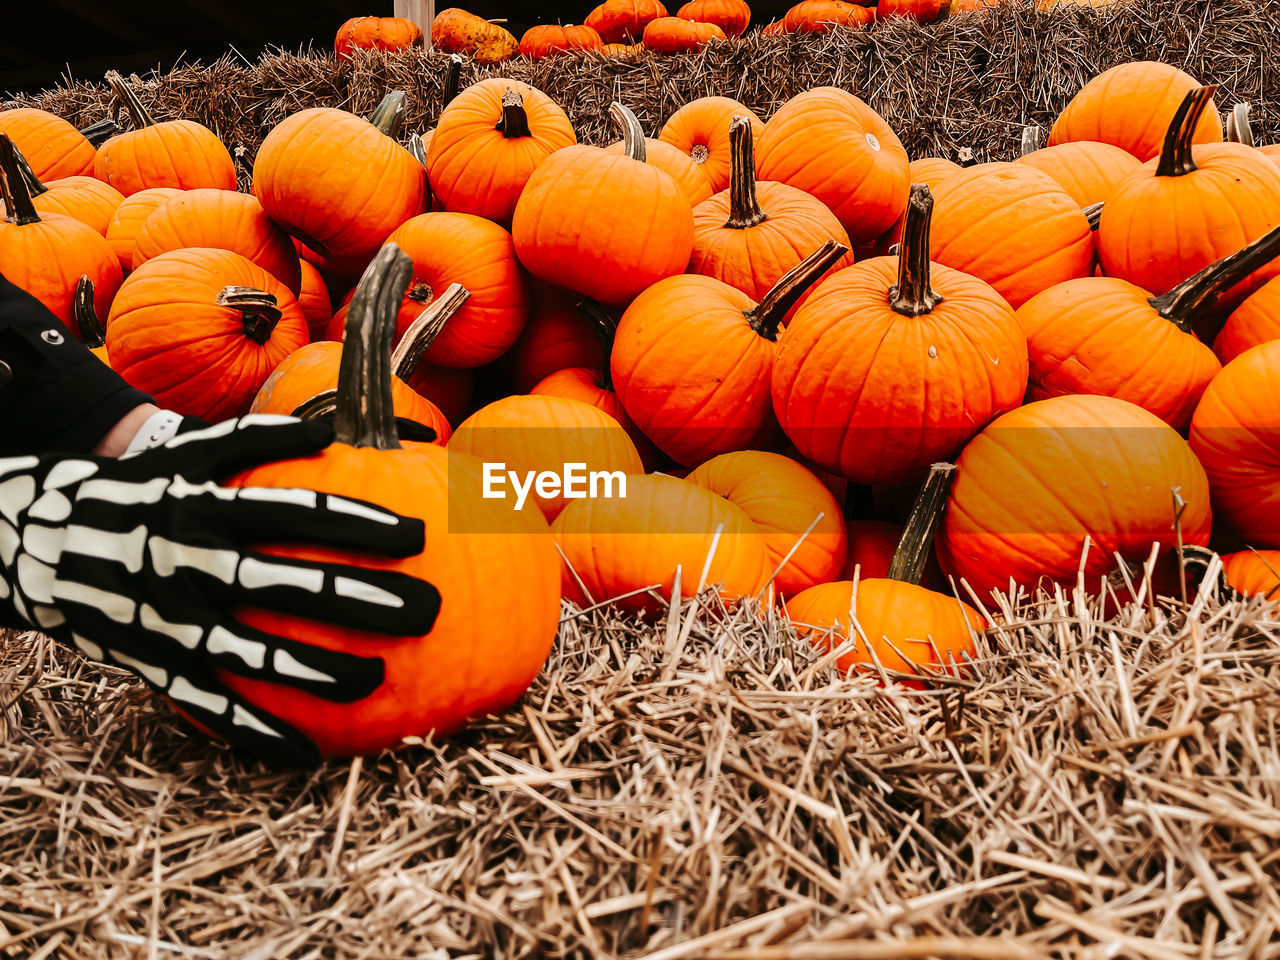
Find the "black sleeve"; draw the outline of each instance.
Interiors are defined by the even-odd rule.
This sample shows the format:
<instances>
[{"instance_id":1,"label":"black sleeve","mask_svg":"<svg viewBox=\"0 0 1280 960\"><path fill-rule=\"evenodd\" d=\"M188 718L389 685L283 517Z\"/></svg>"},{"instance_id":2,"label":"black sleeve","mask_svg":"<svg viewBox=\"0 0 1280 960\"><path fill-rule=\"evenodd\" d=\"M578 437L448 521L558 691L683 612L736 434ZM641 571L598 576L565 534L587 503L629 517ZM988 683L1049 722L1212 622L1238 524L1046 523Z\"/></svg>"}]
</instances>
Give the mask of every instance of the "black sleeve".
<instances>
[{"instance_id":1,"label":"black sleeve","mask_svg":"<svg viewBox=\"0 0 1280 960\"><path fill-rule=\"evenodd\" d=\"M71 335L62 322L36 299L0 276L0 456L53 452L88 453L127 412L140 405L154 402L151 397L133 388Z\"/></svg>"}]
</instances>

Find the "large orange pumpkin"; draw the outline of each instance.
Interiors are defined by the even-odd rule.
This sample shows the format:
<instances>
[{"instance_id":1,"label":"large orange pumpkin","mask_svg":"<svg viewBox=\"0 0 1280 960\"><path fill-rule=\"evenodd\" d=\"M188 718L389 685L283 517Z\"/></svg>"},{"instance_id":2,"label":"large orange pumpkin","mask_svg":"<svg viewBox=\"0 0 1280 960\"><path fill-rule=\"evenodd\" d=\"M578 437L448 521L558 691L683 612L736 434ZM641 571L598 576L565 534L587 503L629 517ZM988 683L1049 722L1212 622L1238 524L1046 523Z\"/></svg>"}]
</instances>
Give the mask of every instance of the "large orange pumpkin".
<instances>
[{"instance_id":1,"label":"large orange pumpkin","mask_svg":"<svg viewBox=\"0 0 1280 960\"><path fill-rule=\"evenodd\" d=\"M508 60L518 55L519 47L517 39L501 25L493 23L459 8L449 8L439 12L432 22L431 39L433 47L442 52L468 55L479 63L490 64Z\"/></svg>"},{"instance_id":2,"label":"large orange pumpkin","mask_svg":"<svg viewBox=\"0 0 1280 960\"><path fill-rule=\"evenodd\" d=\"M668 16L667 10L660 0L606 0L589 14L584 23L597 31L605 43L640 42L646 25L652 20Z\"/></svg>"},{"instance_id":3,"label":"large orange pumpkin","mask_svg":"<svg viewBox=\"0 0 1280 960\"><path fill-rule=\"evenodd\" d=\"M37 212L27 184L20 170L17 151L8 134L0 133L0 192L3 196L5 216L0 223L0 271L12 283L35 297L78 336L74 320L75 287L83 275L93 284L95 306L100 315L106 312L121 283L122 274L119 262L106 239L87 224L62 214Z\"/></svg>"},{"instance_id":4,"label":"large orange pumpkin","mask_svg":"<svg viewBox=\"0 0 1280 960\"><path fill-rule=\"evenodd\" d=\"M128 273L133 267L133 253L136 237L151 214L170 199L179 195L183 192L174 188L151 188L125 197L113 213L106 229L105 237L117 257L124 272Z\"/></svg>"},{"instance_id":5,"label":"large orange pumpkin","mask_svg":"<svg viewBox=\"0 0 1280 960\"><path fill-rule=\"evenodd\" d=\"M36 176L42 180L53 180L67 177L92 175L96 150L83 134L67 121L47 111L31 108L18 108L0 111L0 133L8 134L18 149L26 158Z\"/></svg>"},{"instance_id":6,"label":"large orange pumpkin","mask_svg":"<svg viewBox=\"0 0 1280 960\"><path fill-rule=\"evenodd\" d=\"M444 210L473 214L505 224L510 222L518 200L532 173L554 152L577 141L565 112L541 91L517 81L489 78L465 89L444 109L430 142L427 167L433 193Z\"/></svg>"},{"instance_id":7,"label":"large orange pumpkin","mask_svg":"<svg viewBox=\"0 0 1280 960\"><path fill-rule=\"evenodd\" d=\"M708 199L694 208L694 243L688 271L722 280L758 302L785 275L823 242L833 239L847 247L850 240L842 225L824 204L799 189L778 182L757 182L755 176L751 119L739 116L732 119L730 132L733 155L732 176L729 189ZM852 254L847 254L831 267L832 271L853 264Z\"/></svg>"},{"instance_id":8,"label":"large orange pumpkin","mask_svg":"<svg viewBox=\"0 0 1280 960\"><path fill-rule=\"evenodd\" d=\"M424 38L421 28L412 20L399 17L384 17L362 16L349 19L343 23L336 34L334 48L339 59L351 59L353 51L357 49L372 49L396 51L424 46Z\"/></svg>"},{"instance_id":9,"label":"large orange pumpkin","mask_svg":"<svg viewBox=\"0 0 1280 960\"><path fill-rule=\"evenodd\" d=\"M529 28L521 38L519 49L522 56L534 60L575 51L598 49L604 45L599 34L591 26L577 25L541 24Z\"/></svg>"},{"instance_id":10,"label":"large orange pumpkin","mask_svg":"<svg viewBox=\"0 0 1280 960\"><path fill-rule=\"evenodd\" d=\"M1191 421L1190 443L1207 471L1216 513L1249 543L1262 547L1280 548L1280 377L1276 376L1280 358L1280 341L1270 341L1245 351L1227 364L1207 388Z\"/></svg>"},{"instance_id":11,"label":"large orange pumpkin","mask_svg":"<svg viewBox=\"0 0 1280 960\"><path fill-rule=\"evenodd\" d=\"M779 349L780 324L798 298L848 250L843 245L830 240L793 269L758 303L738 290L708 276L684 275L664 279L639 295L626 310L619 324L611 362L613 381L624 407L638 427L666 454L688 467L725 452L771 446L781 438L770 400L770 378Z\"/></svg>"},{"instance_id":12,"label":"large orange pumpkin","mask_svg":"<svg viewBox=\"0 0 1280 960\"><path fill-rule=\"evenodd\" d=\"M123 195L110 185L90 176L70 176L43 182L15 143L15 159L37 212L43 214L51 213L64 215L80 221L104 236L113 214L124 199Z\"/></svg>"},{"instance_id":13,"label":"large orange pumpkin","mask_svg":"<svg viewBox=\"0 0 1280 960\"><path fill-rule=\"evenodd\" d=\"M761 531L775 595L791 597L812 586L832 580L841 575L847 554L847 535L839 504L821 480L798 462L780 454L758 451L735 451L712 458L689 473L686 479L723 497L740 507Z\"/></svg>"},{"instance_id":14,"label":"large orange pumpkin","mask_svg":"<svg viewBox=\"0 0 1280 960\"><path fill-rule=\"evenodd\" d=\"M740 507L700 486L676 477L656 475L626 477L625 496L601 496L573 501L558 516L551 528L565 561L561 585L566 598L582 606L612 601L621 610L654 614L672 597L677 574L682 598L690 596L701 586L717 586L725 601L754 596L764 587L770 571L760 530Z\"/></svg>"},{"instance_id":15,"label":"large orange pumpkin","mask_svg":"<svg viewBox=\"0 0 1280 960\"><path fill-rule=\"evenodd\" d=\"M786 434L806 458L857 483L909 483L931 463L954 455L986 422L1021 403L1027 382L1027 341L1008 305L987 282L929 261L930 195L927 186L915 185L898 256L863 261L824 280L794 316L781 340L772 380L773 407Z\"/></svg>"},{"instance_id":16,"label":"large orange pumpkin","mask_svg":"<svg viewBox=\"0 0 1280 960\"><path fill-rule=\"evenodd\" d=\"M502 481L493 490L512 512L518 512L519 493L507 472L514 472L521 484L543 473L564 474L569 464L582 466L581 482L594 472L638 474L644 470L635 445L619 423L597 407L581 401L553 396L509 396L486 405L462 422L448 444L450 450L474 456L489 464ZM519 510L542 512L551 521L575 498L574 490L543 485L541 481L530 487Z\"/></svg>"},{"instance_id":17,"label":"large orange pumpkin","mask_svg":"<svg viewBox=\"0 0 1280 960\"><path fill-rule=\"evenodd\" d=\"M1031 299L1018 310L1018 318L1029 339L1031 369L1028 400L1071 394L1098 394L1122 398L1139 405L1181 431L1186 429L1201 395L1222 367L1216 356L1195 334L1195 322L1242 278L1280 253L1279 227L1259 241L1209 267L1158 297L1119 278L1099 277L1085 278L1055 286Z\"/></svg>"},{"instance_id":18,"label":"large orange pumpkin","mask_svg":"<svg viewBox=\"0 0 1280 960\"><path fill-rule=\"evenodd\" d=\"M678 9L676 16L682 19L716 24L727 37L739 37L745 32L751 21L751 8L745 0L691 0Z\"/></svg>"},{"instance_id":19,"label":"large orange pumpkin","mask_svg":"<svg viewBox=\"0 0 1280 960\"><path fill-rule=\"evenodd\" d=\"M714 193L728 189L732 171L732 147L730 137L730 124L735 116L746 116L750 122L754 140L759 138L765 126L754 112L738 101L725 97L714 96L696 99L684 105L671 116L661 130L658 138L687 154L704 173Z\"/></svg>"},{"instance_id":20,"label":"large orange pumpkin","mask_svg":"<svg viewBox=\"0 0 1280 960\"><path fill-rule=\"evenodd\" d=\"M667 172L677 183L689 201L691 208L711 197L714 192L708 179L704 167L695 162L691 156L673 145L659 139L644 138L645 162L654 165ZM628 147L626 136L631 117L621 113L623 139L609 145L606 150L612 153L626 155Z\"/></svg>"},{"instance_id":21,"label":"large orange pumpkin","mask_svg":"<svg viewBox=\"0 0 1280 960\"><path fill-rule=\"evenodd\" d=\"M396 310L409 274L407 263L392 277L384 271L396 252L390 246L377 258L352 311L353 322L369 333L351 332L350 343L365 347L340 376L336 442L314 457L259 466L230 481L237 486L303 488L370 501L425 523L425 544L415 556L397 559L345 553L315 546L268 546L260 548L277 555L398 571L433 584L440 597L439 613L430 631L418 638L392 637L254 609L236 614L251 626L329 649L384 658L385 682L367 697L348 704L333 703L307 692L227 674L224 680L238 692L311 736L325 755L366 754L397 745L406 737L447 737L470 718L503 711L520 696L543 664L556 634L560 606L557 557L544 520L530 512L516 517L483 495L482 468L477 461L432 445L398 441L392 416L387 357ZM467 516L476 527L461 528L456 517Z\"/></svg>"},{"instance_id":22,"label":"large orange pumpkin","mask_svg":"<svg viewBox=\"0 0 1280 960\"><path fill-rule=\"evenodd\" d=\"M224 190L198 189L186 191L165 201L147 217L134 239L131 266L135 268L155 256L168 251L191 247L207 247L231 250L256 263L283 283L297 297L302 283L300 259L289 237L268 218L258 200L250 195Z\"/></svg>"},{"instance_id":23,"label":"large orange pumpkin","mask_svg":"<svg viewBox=\"0 0 1280 960\"><path fill-rule=\"evenodd\" d=\"M1144 162L1156 157L1161 151L1166 131L1186 94L1200 86L1194 78L1176 67L1152 61L1140 61L1122 64L1106 71L1089 81L1059 115L1049 134L1048 146L1077 141L1099 141L1120 147ZM1197 119L1192 137L1194 143L1215 143L1224 138L1216 109L1210 109Z\"/></svg>"},{"instance_id":24,"label":"large orange pumpkin","mask_svg":"<svg viewBox=\"0 0 1280 960\"><path fill-rule=\"evenodd\" d=\"M725 39L725 34L718 25L671 17L652 20L645 26L642 41L645 48L659 54L671 54L692 52L714 41Z\"/></svg>"},{"instance_id":25,"label":"large orange pumpkin","mask_svg":"<svg viewBox=\"0 0 1280 960\"><path fill-rule=\"evenodd\" d=\"M1126 401L1102 396L1062 396L1028 404L997 418L965 448L960 457L937 550L945 573L966 581L980 598L992 590L1007 591L1011 582L1033 590L1041 580L1071 588L1081 574L1090 590L1115 567L1117 556L1129 564L1144 565L1157 541L1166 556L1174 547L1175 492L1182 498L1181 535L1185 544L1206 545L1211 527L1209 487L1204 468L1186 441L1158 417Z\"/></svg>"},{"instance_id":26,"label":"large orange pumpkin","mask_svg":"<svg viewBox=\"0 0 1280 960\"><path fill-rule=\"evenodd\" d=\"M379 126L340 109L323 107L305 109L288 117L267 134L254 160L253 192L270 218L324 259L324 266L338 273L358 274L395 228L423 210L426 199L426 175L420 163L390 136L400 121L404 94L397 91L389 95L374 116Z\"/></svg>"},{"instance_id":27,"label":"large orange pumpkin","mask_svg":"<svg viewBox=\"0 0 1280 960\"><path fill-rule=\"evenodd\" d=\"M1214 351L1222 363L1227 363L1254 346L1273 340L1280 339L1280 276L1270 280L1242 302L1230 315L1214 340Z\"/></svg>"},{"instance_id":28,"label":"large orange pumpkin","mask_svg":"<svg viewBox=\"0 0 1280 960\"><path fill-rule=\"evenodd\" d=\"M1222 557L1223 571L1230 586L1246 596L1262 596L1269 600L1280 600L1280 550L1245 550Z\"/></svg>"},{"instance_id":29,"label":"large orange pumpkin","mask_svg":"<svg viewBox=\"0 0 1280 960\"><path fill-rule=\"evenodd\" d=\"M235 166L229 151L212 130L196 122L184 119L157 122L143 105L130 85L115 71L109 71L105 77L116 96L123 102L133 121L134 129L113 136L98 149L94 161L94 176L109 183L126 196L151 188L166 187L181 189L209 188L235 190L237 185Z\"/></svg>"},{"instance_id":30,"label":"large orange pumpkin","mask_svg":"<svg viewBox=\"0 0 1280 960\"><path fill-rule=\"evenodd\" d=\"M1215 88L1203 87L1189 92L1169 125L1161 155L1124 181L1103 207L1097 235L1098 253L1104 272L1150 290L1164 290L1253 241L1280 224L1280 180L1273 165L1252 148L1240 144L1212 143L1193 147L1193 135ZM1235 304L1280 271L1280 263L1256 271L1225 298Z\"/></svg>"},{"instance_id":31,"label":"large orange pumpkin","mask_svg":"<svg viewBox=\"0 0 1280 960\"><path fill-rule=\"evenodd\" d=\"M838 26L858 27L867 25L875 19L875 12L860 5L839 0L802 0L787 11L783 21L785 31L791 33L825 33Z\"/></svg>"},{"instance_id":32,"label":"large orange pumpkin","mask_svg":"<svg viewBox=\"0 0 1280 960\"><path fill-rule=\"evenodd\" d=\"M162 253L138 267L121 286L111 306L106 325L106 342L113 366L129 383L151 395L165 408L214 422L246 413L257 391L282 360L309 341L305 317L285 284L238 253L212 248L190 248Z\"/></svg>"},{"instance_id":33,"label":"large orange pumpkin","mask_svg":"<svg viewBox=\"0 0 1280 960\"><path fill-rule=\"evenodd\" d=\"M855 246L870 242L890 228L905 210L909 188L909 163L905 149L886 122L858 97L834 87L820 87L801 94L786 102L766 125L756 144L757 173L761 180L780 181L809 193L827 205L842 223Z\"/></svg>"},{"instance_id":34,"label":"large orange pumpkin","mask_svg":"<svg viewBox=\"0 0 1280 960\"><path fill-rule=\"evenodd\" d=\"M1018 158L1015 162L1036 168L1049 175L1083 208L1107 201L1123 180L1141 167L1141 162L1128 152L1111 144L1093 141L1075 141L1033 151Z\"/></svg>"},{"instance_id":35,"label":"large orange pumpkin","mask_svg":"<svg viewBox=\"0 0 1280 960\"><path fill-rule=\"evenodd\" d=\"M644 137L633 114L629 116L625 157L594 147L575 145L556 151L532 174L517 204L512 224L516 252L525 268L540 278L586 295L609 306L625 303L662 278L681 273L687 266L692 246L692 211L682 189L668 173L645 161ZM613 104L614 115L631 113L619 103Z\"/></svg>"}]
</instances>

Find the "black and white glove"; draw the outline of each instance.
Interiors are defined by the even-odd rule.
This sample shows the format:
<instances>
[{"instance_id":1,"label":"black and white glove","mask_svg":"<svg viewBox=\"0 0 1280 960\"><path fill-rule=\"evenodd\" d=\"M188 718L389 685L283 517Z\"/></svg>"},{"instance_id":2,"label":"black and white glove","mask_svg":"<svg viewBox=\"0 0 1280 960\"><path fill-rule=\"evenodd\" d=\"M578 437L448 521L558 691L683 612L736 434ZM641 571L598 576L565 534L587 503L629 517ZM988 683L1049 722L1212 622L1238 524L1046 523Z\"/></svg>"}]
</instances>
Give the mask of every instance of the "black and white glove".
<instances>
[{"instance_id":1,"label":"black and white glove","mask_svg":"<svg viewBox=\"0 0 1280 960\"><path fill-rule=\"evenodd\" d=\"M92 657L127 668L170 697L195 720L238 747L287 763L312 763L319 757L314 744L301 732L238 696L217 678L216 669L294 687L335 702L351 702L368 695L384 681L383 659L331 651L256 630L231 617L232 607L257 607L337 625L413 637L429 632L439 611L440 595L433 585L402 573L278 557L245 549L243 543L311 543L396 557L410 556L424 549L424 524L368 503L302 489L224 488L217 481L262 463L314 455L333 441L333 422L253 415L177 435L162 445L116 459L57 455L0 458L0 595L24 621Z\"/></svg>"}]
</instances>

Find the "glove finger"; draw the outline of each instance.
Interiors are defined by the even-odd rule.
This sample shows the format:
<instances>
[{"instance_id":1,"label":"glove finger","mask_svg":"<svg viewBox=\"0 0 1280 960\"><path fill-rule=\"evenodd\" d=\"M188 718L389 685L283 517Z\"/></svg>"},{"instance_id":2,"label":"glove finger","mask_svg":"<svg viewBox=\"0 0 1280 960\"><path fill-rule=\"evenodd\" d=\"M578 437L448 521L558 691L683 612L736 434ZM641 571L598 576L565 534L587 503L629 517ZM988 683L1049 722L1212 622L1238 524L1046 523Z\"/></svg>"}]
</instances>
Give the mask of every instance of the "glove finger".
<instances>
[{"instance_id":1,"label":"glove finger","mask_svg":"<svg viewBox=\"0 0 1280 960\"><path fill-rule=\"evenodd\" d=\"M308 489L248 487L233 491L212 487L205 493L188 498L184 504L183 526L198 535L213 533L235 543L307 543L392 557L408 557L423 551L426 529L420 519L402 516L370 502L312 491Z\"/></svg>"},{"instance_id":2,"label":"glove finger","mask_svg":"<svg viewBox=\"0 0 1280 960\"><path fill-rule=\"evenodd\" d=\"M179 434L160 448L176 466L174 472L192 474L200 478L211 477L220 479L265 463L307 457L320 452L333 441L334 423L328 420L299 421L293 418L274 415L253 414L234 420L225 421L204 429ZM195 471L189 468L192 463L198 465Z\"/></svg>"}]
</instances>

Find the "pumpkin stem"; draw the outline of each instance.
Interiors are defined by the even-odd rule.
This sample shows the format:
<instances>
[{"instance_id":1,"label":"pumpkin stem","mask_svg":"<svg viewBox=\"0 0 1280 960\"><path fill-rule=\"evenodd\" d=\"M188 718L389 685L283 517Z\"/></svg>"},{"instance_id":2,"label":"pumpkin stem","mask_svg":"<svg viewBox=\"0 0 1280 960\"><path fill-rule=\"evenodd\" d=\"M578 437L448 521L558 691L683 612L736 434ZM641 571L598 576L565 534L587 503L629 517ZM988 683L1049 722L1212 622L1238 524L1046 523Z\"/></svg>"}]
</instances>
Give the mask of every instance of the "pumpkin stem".
<instances>
[{"instance_id":1,"label":"pumpkin stem","mask_svg":"<svg viewBox=\"0 0 1280 960\"><path fill-rule=\"evenodd\" d=\"M402 380L408 381L420 363L424 355L449 320L458 312L471 296L468 290L460 284L452 283L441 295L433 300L406 329L391 355L392 372Z\"/></svg>"},{"instance_id":2,"label":"pumpkin stem","mask_svg":"<svg viewBox=\"0 0 1280 960\"><path fill-rule=\"evenodd\" d=\"M731 153L730 215L724 226L729 229L749 229L769 219L758 203L754 163L754 140L750 119L740 116L733 116L729 130Z\"/></svg>"},{"instance_id":3,"label":"pumpkin stem","mask_svg":"<svg viewBox=\"0 0 1280 960\"><path fill-rule=\"evenodd\" d=\"M512 88L506 88L502 98L502 115L495 128L502 134L505 139L528 137L532 136L528 123L528 117L524 107L522 95L516 90Z\"/></svg>"},{"instance_id":4,"label":"pumpkin stem","mask_svg":"<svg viewBox=\"0 0 1280 960\"><path fill-rule=\"evenodd\" d=\"M410 138L406 148L407 150L425 170L427 161L426 146L420 134L414 133Z\"/></svg>"},{"instance_id":5,"label":"pumpkin stem","mask_svg":"<svg viewBox=\"0 0 1280 960\"><path fill-rule=\"evenodd\" d=\"M614 391L611 374L611 356L617 329L617 321L594 299L587 297L577 303L578 310L591 321L593 330L602 349L603 361L599 385L602 390Z\"/></svg>"},{"instance_id":6,"label":"pumpkin stem","mask_svg":"<svg viewBox=\"0 0 1280 960\"><path fill-rule=\"evenodd\" d=\"M104 118L78 130L96 149L110 138L120 132L118 124L110 118Z\"/></svg>"},{"instance_id":7,"label":"pumpkin stem","mask_svg":"<svg viewBox=\"0 0 1280 960\"><path fill-rule=\"evenodd\" d=\"M1236 103L1228 117L1226 128L1226 138L1228 142L1238 143L1248 146L1256 146L1249 118L1251 107L1249 102Z\"/></svg>"},{"instance_id":8,"label":"pumpkin stem","mask_svg":"<svg viewBox=\"0 0 1280 960\"><path fill-rule=\"evenodd\" d=\"M7 221L17 225L28 225L40 222L40 218L33 205L31 191L22 173L18 160L18 150L8 134L0 133L0 194L3 198Z\"/></svg>"},{"instance_id":9,"label":"pumpkin stem","mask_svg":"<svg viewBox=\"0 0 1280 960\"><path fill-rule=\"evenodd\" d=\"M1099 227L1104 207L1104 201L1100 201L1083 208L1083 211L1089 224L1091 231L1096 232Z\"/></svg>"},{"instance_id":10,"label":"pumpkin stem","mask_svg":"<svg viewBox=\"0 0 1280 960\"><path fill-rule=\"evenodd\" d=\"M126 82L118 71L110 70L105 75L105 80L110 87L117 100L123 104L131 118L135 129L139 129L157 124L155 120L139 99L130 84Z\"/></svg>"},{"instance_id":11,"label":"pumpkin stem","mask_svg":"<svg viewBox=\"0 0 1280 960\"><path fill-rule=\"evenodd\" d=\"M442 106L448 106L457 96L460 89L461 71L466 59L460 54L456 53L449 55L442 87Z\"/></svg>"},{"instance_id":12,"label":"pumpkin stem","mask_svg":"<svg viewBox=\"0 0 1280 960\"><path fill-rule=\"evenodd\" d=\"M646 162L647 158L646 142L642 127L634 112L620 102L616 101L611 104L609 111L610 116L622 131L624 154L630 158L639 162Z\"/></svg>"},{"instance_id":13,"label":"pumpkin stem","mask_svg":"<svg viewBox=\"0 0 1280 960\"><path fill-rule=\"evenodd\" d=\"M274 295L254 288L241 286L226 286L218 293L215 300L217 306L239 310L242 314L245 335L260 345L265 344L269 339L282 314Z\"/></svg>"},{"instance_id":14,"label":"pumpkin stem","mask_svg":"<svg viewBox=\"0 0 1280 960\"><path fill-rule=\"evenodd\" d=\"M1169 320L1186 333L1192 333L1196 314L1250 274L1280 256L1280 227L1277 227L1240 250L1209 265L1164 294L1149 300L1150 305L1163 317Z\"/></svg>"},{"instance_id":15,"label":"pumpkin stem","mask_svg":"<svg viewBox=\"0 0 1280 960\"><path fill-rule=\"evenodd\" d=\"M1156 176L1181 176L1197 171L1193 156L1192 143L1198 123L1217 89L1217 85L1207 85L1188 92L1179 106L1166 133L1156 172Z\"/></svg>"},{"instance_id":16,"label":"pumpkin stem","mask_svg":"<svg viewBox=\"0 0 1280 960\"><path fill-rule=\"evenodd\" d=\"M944 299L932 290L930 282L930 225L934 202L928 186L924 184L912 184L898 253L899 265L898 283L889 290L889 302L894 311L906 316L915 317L931 313Z\"/></svg>"},{"instance_id":17,"label":"pumpkin stem","mask_svg":"<svg viewBox=\"0 0 1280 960\"><path fill-rule=\"evenodd\" d=\"M1038 126L1027 125L1023 127L1021 134L1020 155L1025 156L1042 148L1043 144L1043 130Z\"/></svg>"},{"instance_id":18,"label":"pumpkin stem","mask_svg":"<svg viewBox=\"0 0 1280 960\"><path fill-rule=\"evenodd\" d=\"M388 243L383 246L362 275L348 310L337 387L335 436L337 441L353 446L386 450L399 448L392 397L391 351L399 309L413 272L413 262L395 243Z\"/></svg>"},{"instance_id":19,"label":"pumpkin stem","mask_svg":"<svg viewBox=\"0 0 1280 960\"><path fill-rule=\"evenodd\" d=\"M887 575L891 579L918 585L932 548L937 529L940 523L956 466L946 462L933 464L908 517L903 533L892 558Z\"/></svg>"},{"instance_id":20,"label":"pumpkin stem","mask_svg":"<svg viewBox=\"0 0 1280 960\"><path fill-rule=\"evenodd\" d=\"M43 184L33 170L22 152L15 143L14 148L16 163L29 192L33 198L48 192L48 187Z\"/></svg>"},{"instance_id":21,"label":"pumpkin stem","mask_svg":"<svg viewBox=\"0 0 1280 960\"><path fill-rule=\"evenodd\" d=\"M394 90L387 93L368 117L368 122L390 138L395 139L398 134L403 121L406 110L406 93L401 90Z\"/></svg>"},{"instance_id":22,"label":"pumpkin stem","mask_svg":"<svg viewBox=\"0 0 1280 960\"><path fill-rule=\"evenodd\" d=\"M81 340L86 347L97 348L105 346L105 337L102 325L97 315L94 303L94 284L87 275L82 275L76 285L73 303L73 314Z\"/></svg>"},{"instance_id":23,"label":"pumpkin stem","mask_svg":"<svg viewBox=\"0 0 1280 960\"><path fill-rule=\"evenodd\" d=\"M776 342L778 330L783 319L801 297L840 259L848 253L848 247L830 238L819 248L789 271L771 288L754 308L744 312L753 330L766 339Z\"/></svg>"}]
</instances>

